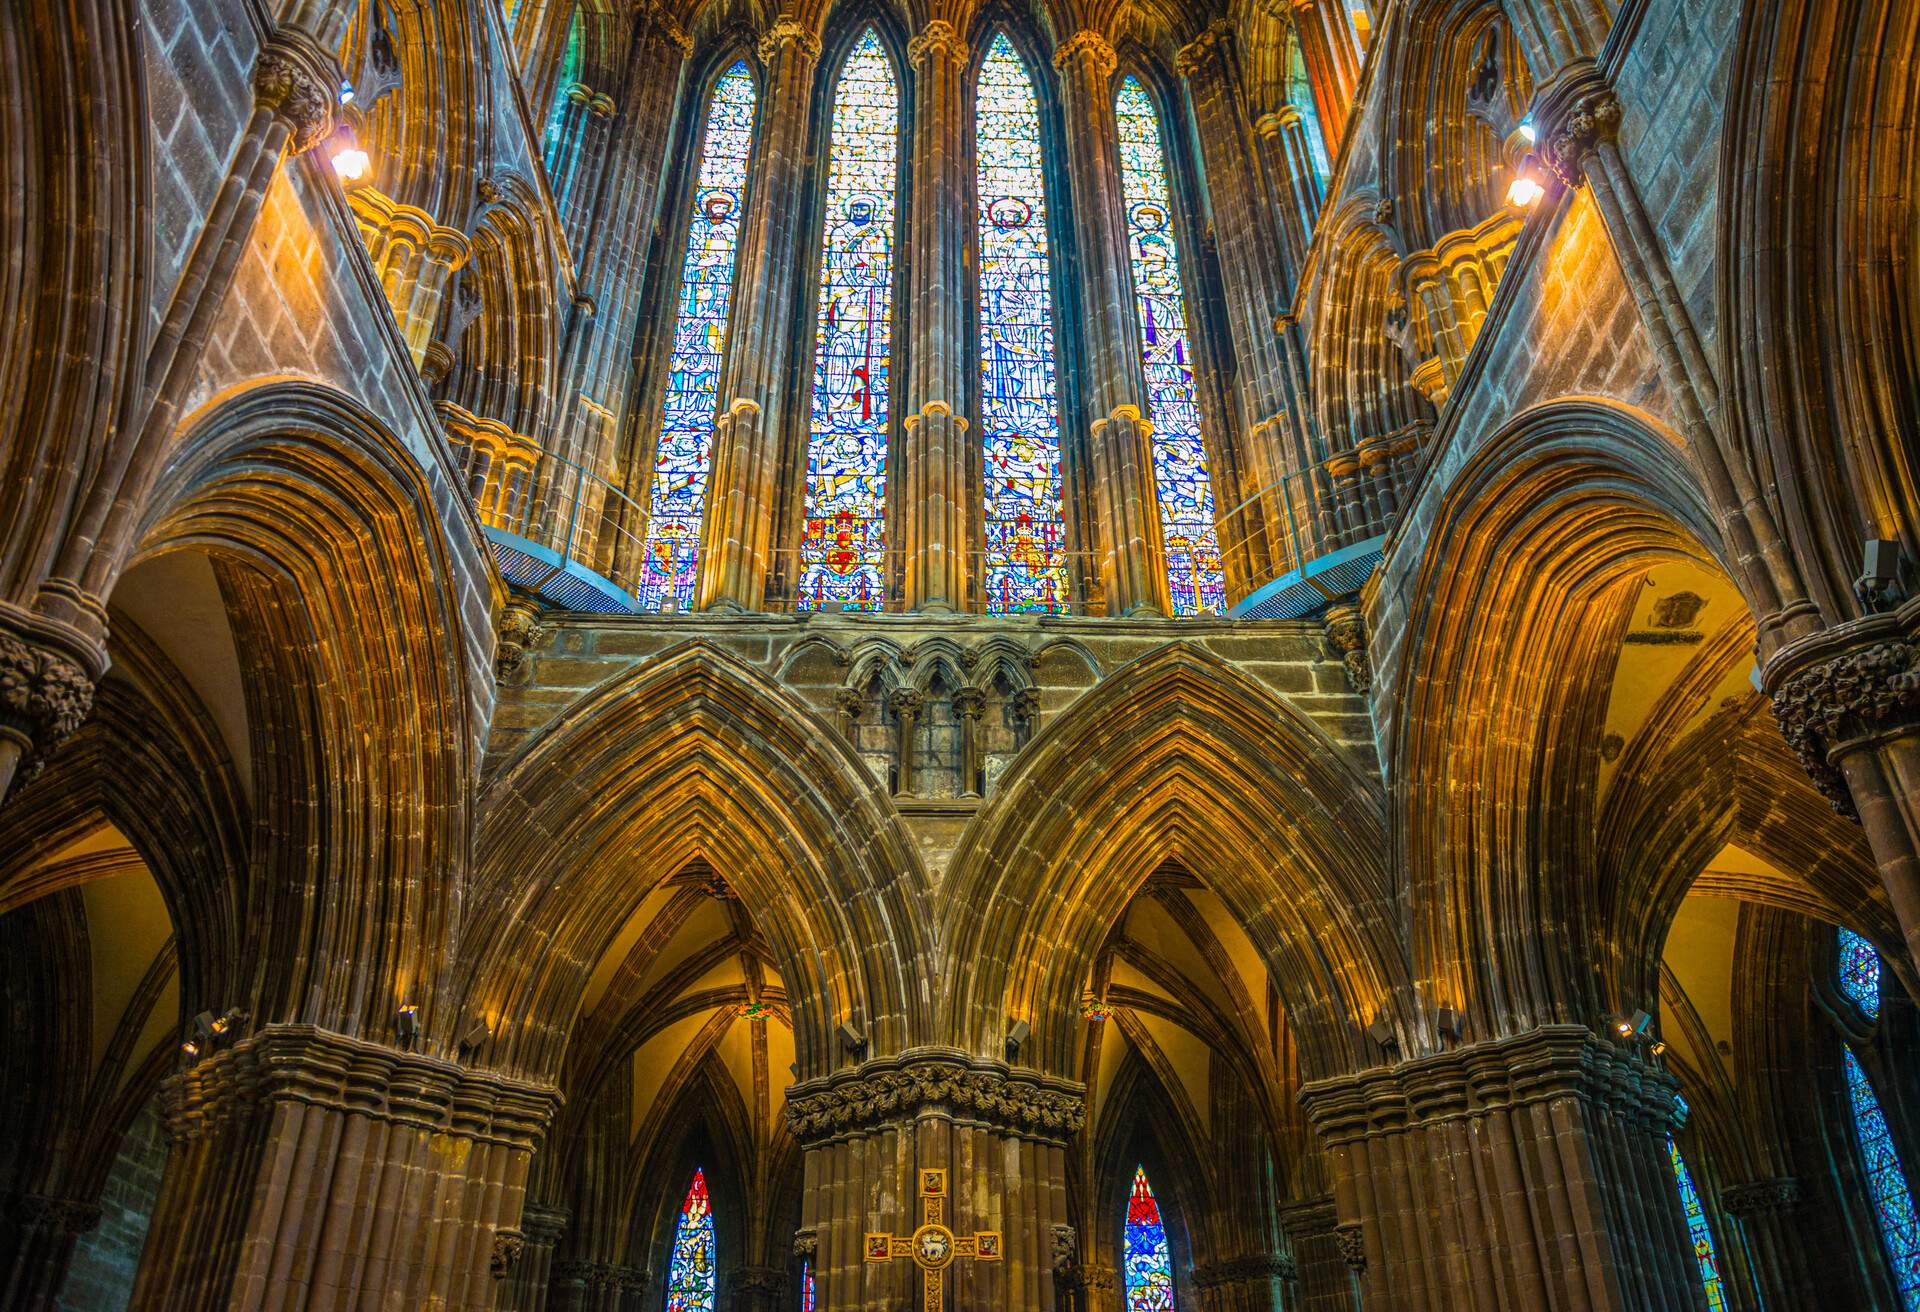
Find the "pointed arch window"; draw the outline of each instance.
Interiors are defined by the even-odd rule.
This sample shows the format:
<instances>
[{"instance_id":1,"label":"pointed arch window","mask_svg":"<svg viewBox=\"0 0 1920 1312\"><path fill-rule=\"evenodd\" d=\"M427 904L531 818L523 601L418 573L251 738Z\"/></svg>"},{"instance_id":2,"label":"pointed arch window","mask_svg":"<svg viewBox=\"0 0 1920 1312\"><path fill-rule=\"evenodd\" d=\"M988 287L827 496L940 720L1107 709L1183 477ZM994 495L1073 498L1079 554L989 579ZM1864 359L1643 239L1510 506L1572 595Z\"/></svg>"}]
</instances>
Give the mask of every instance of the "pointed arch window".
<instances>
[{"instance_id":1,"label":"pointed arch window","mask_svg":"<svg viewBox=\"0 0 1920 1312\"><path fill-rule=\"evenodd\" d=\"M985 544L984 586L988 613L1063 612L1070 608L1064 552L1051 266L1037 99L1027 67L1004 31L997 33L981 66L976 95L978 268Z\"/></svg>"},{"instance_id":2,"label":"pointed arch window","mask_svg":"<svg viewBox=\"0 0 1920 1312\"><path fill-rule=\"evenodd\" d=\"M666 1312L714 1312L716 1292L716 1259L714 1226L709 1196L703 1170L696 1168L676 1224L668 1275Z\"/></svg>"},{"instance_id":3,"label":"pointed arch window","mask_svg":"<svg viewBox=\"0 0 1920 1312\"><path fill-rule=\"evenodd\" d=\"M1920 1312L1920 1219L1887 1120L1865 1071L1849 1044L1842 1044L1844 1075L1860 1164L1875 1212L1890 1275L1907 1312ZM1881 963L1877 953L1863 937L1842 927L1835 932L1840 989L1869 1020L1877 1019L1880 1008Z\"/></svg>"},{"instance_id":4,"label":"pointed arch window","mask_svg":"<svg viewBox=\"0 0 1920 1312\"><path fill-rule=\"evenodd\" d=\"M1127 1206L1123 1257L1127 1312L1171 1312L1175 1307L1169 1246L1160 1211L1143 1166L1137 1166Z\"/></svg>"},{"instance_id":5,"label":"pointed arch window","mask_svg":"<svg viewBox=\"0 0 1920 1312\"><path fill-rule=\"evenodd\" d=\"M1718 1267L1718 1260L1711 1231L1701 1198L1673 1137L1669 1134L1668 1141L1671 1163L1708 1306L1711 1312L1724 1312L1726 1305L1724 1286Z\"/></svg>"},{"instance_id":6,"label":"pointed arch window","mask_svg":"<svg viewBox=\"0 0 1920 1312\"><path fill-rule=\"evenodd\" d=\"M647 537L635 592L643 610L690 609L695 600L702 516L705 508L720 371L726 343L757 96L753 77L745 60L738 60L715 80L698 152L699 166L683 260L681 289L650 493Z\"/></svg>"},{"instance_id":7,"label":"pointed arch window","mask_svg":"<svg viewBox=\"0 0 1920 1312\"><path fill-rule=\"evenodd\" d=\"M1157 111L1137 76L1122 82L1116 101L1122 180L1152 438L1152 457L1165 546L1171 605L1178 615L1219 614L1225 610L1224 583L1208 466L1202 438L1190 340L1184 312L1182 273L1171 210L1168 177Z\"/></svg>"},{"instance_id":8,"label":"pointed arch window","mask_svg":"<svg viewBox=\"0 0 1920 1312\"><path fill-rule=\"evenodd\" d=\"M890 409L889 361L898 178L899 99L894 69L877 33L870 27L853 43L839 72L833 102L831 157L825 199L807 480L798 603L802 611L833 603L855 610L879 610L885 597L885 480Z\"/></svg>"}]
</instances>

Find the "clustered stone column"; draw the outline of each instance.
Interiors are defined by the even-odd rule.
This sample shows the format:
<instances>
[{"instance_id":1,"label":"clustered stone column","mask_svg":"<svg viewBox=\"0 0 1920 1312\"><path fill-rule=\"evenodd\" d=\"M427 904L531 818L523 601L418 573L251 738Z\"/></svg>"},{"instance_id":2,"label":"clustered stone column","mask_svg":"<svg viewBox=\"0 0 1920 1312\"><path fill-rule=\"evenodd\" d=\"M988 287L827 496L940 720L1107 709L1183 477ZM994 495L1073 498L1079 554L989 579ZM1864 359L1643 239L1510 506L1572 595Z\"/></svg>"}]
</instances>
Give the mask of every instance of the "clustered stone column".
<instances>
[{"instance_id":1,"label":"clustered stone column","mask_svg":"<svg viewBox=\"0 0 1920 1312\"><path fill-rule=\"evenodd\" d=\"M791 1087L786 1119L805 1153L802 1228L814 1238L817 1299L821 1308L919 1306L920 1272L911 1261L866 1262L862 1242L866 1232L908 1235L920 1225L919 1170L938 1167L947 1171L946 1225L957 1234L998 1231L1004 1252L1000 1261L958 1260L946 1275L947 1307L957 1312L1063 1308L1055 1228L1067 1226L1066 1143L1084 1124L1083 1090L1077 1085L967 1057L954 1049L923 1049L865 1063L858 1069Z\"/></svg>"},{"instance_id":2,"label":"clustered stone column","mask_svg":"<svg viewBox=\"0 0 1920 1312\"><path fill-rule=\"evenodd\" d=\"M98 1202L34 1193L0 1196L0 1306L26 1308L52 1305L66 1279L76 1242L99 1225L102 1213Z\"/></svg>"},{"instance_id":3,"label":"clustered stone column","mask_svg":"<svg viewBox=\"0 0 1920 1312\"><path fill-rule=\"evenodd\" d=\"M1150 424L1145 417L1145 390L1125 223L1112 85L1118 57L1104 36L1085 28L1064 41L1055 53L1067 128L1067 152L1079 262L1079 284L1086 366L1083 393L1092 414L1090 454L1097 513L1097 554L1109 615L1169 614L1164 543L1153 474Z\"/></svg>"},{"instance_id":4,"label":"clustered stone column","mask_svg":"<svg viewBox=\"0 0 1920 1312\"><path fill-rule=\"evenodd\" d=\"M1301 1101L1328 1150L1339 1215L1361 1235L1351 1246L1367 1306L1433 1312L1469 1307L1694 1312L1698 1281L1665 1147L1674 1116L1676 1083L1669 1075L1579 1026L1559 1025L1305 1086Z\"/></svg>"},{"instance_id":5,"label":"clustered stone column","mask_svg":"<svg viewBox=\"0 0 1920 1312\"><path fill-rule=\"evenodd\" d=\"M1739 1224L1749 1265L1765 1307L1788 1306L1820 1285L1817 1274L1806 1265L1806 1244L1792 1233L1796 1224L1795 1214L1805 1199L1805 1190L1797 1178L1779 1177L1729 1186L1721 1190L1718 1201L1723 1212Z\"/></svg>"},{"instance_id":6,"label":"clustered stone column","mask_svg":"<svg viewBox=\"0 0 1920 1312\"><path fill-rule=\"evenodd\" d=\"M361 186L349 193L349 199L371 260L417 368L423 364L450 280L464 265L472 248L469 238L459 230L440 225L424 209L395 202L373 186Z\"/></svg>"},{"instance_id":7,"label":"clustered stone column","mask_svg":"<svg viewBox=\"0 0 1920 1312\"><path fill-rule=\"evenodd\" d=\"M545 1206L529 1202L523 1206L520 1227L522 1246L517 1258L502 1275L506 1282L499 1301L500 1306L518 1312L543 1312L555 1273L555 1249L570 1220L570 1213L564 1208Z\"/></svg>"},{"instance_id":8,"label":"clustered stone column","mask_svg":"<svg viewBox=\"0 0 1920 1312\"><path fill-rule=\"evenodd\" d=\"M379 1299L454 1309L493 1308L497 1270L516 1252L527 1170L559 1099L552 1089L303 1025L275 1024L201 1060L161 1086L172 1144L132 1302L143 1308L357 1308Z\"/></svg>"},{"instance_id":9,"label":"clustered stone column","mask_svg":"<svg viewBox=\"0 0 1920 1312\"><path fill-rule=\"evenodd\" d=\"M1284 259L1286 249L1258 165L1254 133L1248 122L1231 24L1221 19L1178 53L1175 66L1189 86L1211 201L1241 415L1248 429L1239 447L1245 466L1239 488L1216 476L1216 490L1231 507L1220 527L1230 600L1245 596L1252 588L1300 564L1286 521L1286 477L1304 472L1313 455L1296 440L1300 430L1290 422L1283 343L1275 332L1275 319L1291 305L1294 275Z\"/></svg>"},{"instance_id":10,"label":"clustered stone column","mask_svg":"<svg viewBox=\"0 0 1920 1312\"><path fill-rule=\"evenodd\" d=\"M1294 1286L1284 1306L1291 1312L1354 1312L1353 1274L1342 1253L1337 1207L1330 1197L1290 1205L1280 1210L1279 1223L1291 1249L1295 1265Z\"/></svg>"},{"instance_id":11,"label":"clustered stone column","mask_svg":"<svg viewBox=\"0 0 1920 1312\"><path fill-rule=\"evenodd\" d=\"M909 335L905 428L905 601L907 609L940 614L967 609L970 570L972 465L967 421L955 413L956 401L968 395L967 307L970 277L966 259L970 214L966 143L970 125L965 71L966 47L951 23L936 19L908 44L915 79L908 245L907 320Z\"/></svg>"},{"instance_id":12,"label":"clustered stone column","mask_svg":"<svg viewBox=\"0 0 1920 1312\"><path fill-rule=\"evenodd\" d=\"M791 253L798 248L802 196L806 180L809 109L820 44L809 28L783 18L763 38L759 51L766 67L762 138L739 250L726 363L719 392L724 406L715 428L702 537L699 602L702 609L751 610L763 607L773 559L781 445L780 401L794 349L793 314L800 281L790 273Z\"/></svg>"},{"instance_id":13,"label":"clustered stone column","mask_svg":"<svg viewBox=\"0 0 1920 1312\"><path fill-rule=\"evenodd\" d=\"M1361 53L1356 44L1346 4L1339 0L1274 0L1277 5L1291 4L1294 27L1315 97L1319 117L1329 142L1338 142L1344 137L1347 117L1359 79Z\"/></svg>"},{"instance_id":14,"label":"clustered stone column","mask_svg":"<svg viewBox=\"0 0 1920 1312\"><path fill-rule=\"evenodd\" d=\"M1253 125L1259 141L1261 161L1272 186L1290 272L1289 291L1297 282L1298 272L1304 267L1323 200L1323 192L1307 135L1308 127L1303 114L1293 105L1262 115Z\"/></svg>"}]
</instances>

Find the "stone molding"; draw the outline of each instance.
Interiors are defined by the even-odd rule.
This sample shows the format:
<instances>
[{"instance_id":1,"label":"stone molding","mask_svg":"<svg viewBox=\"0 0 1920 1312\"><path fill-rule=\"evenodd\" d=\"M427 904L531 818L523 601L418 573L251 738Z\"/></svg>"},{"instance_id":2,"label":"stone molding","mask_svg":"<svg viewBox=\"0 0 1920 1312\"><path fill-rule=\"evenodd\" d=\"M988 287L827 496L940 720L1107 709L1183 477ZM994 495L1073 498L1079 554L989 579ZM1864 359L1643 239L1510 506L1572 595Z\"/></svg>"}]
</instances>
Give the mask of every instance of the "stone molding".
<instances>
[{"instance_id":1,"label":"stone molding","mask_svg":"<svg viewBox=\"0 0 1920 1312\"><path fill-rule=\"evenodd\" d=\"M21 1229L59 1236L78 1236L93 1231L102 1220L102 1208L97 1202L35 1193L14 1194L6 1200L4 1211Z\"/></svg>"},{"instance_id":2,"label":"stone molding","mask_svg":"<svg viewBox=\"0 0 1920 1312\"><path fill-rule=\"evenodd\" d=\"M1813 781L1836 811L1851 816L1855 813L1851 797L1834 757L1868 746L1881 735L1910 733L1920 728L1920 646L1901 637L1865 643L1803 667L1778 681L1771 695L1772 708L1786 740Z\"/></svg>"},{"instance_id":3,"label":"stone molding","mask_svg":"<svg viewBox=\"0 0 1920 1312\"><path fill-rule=\"evenodd\" d=\"M789 18L782 18L771 26L761 39L758 50L762 62L771 65L789 47L793 48L808 61L818 60L821 52L821 41L806 25Z\"/></svg>"},{"instance_id":4,"label":"stone molding","mask_svg":"<svg viewBox=\"0 0 1920 1312\"><path fill-rule=\"evenodd\" d=\"M23 782L37 774L48 756L71 737L92 710L95 682L78 662L44 645L0 631L0 734L20 740L24 749L31 748L19 776Z\"/></svg>"},{"instance_id":5,"label":"stone molding","mask_svg":"<svg viewBox=\"0 0 1920 1312\"><path fill-rule=\"evenodd\" d=\"M1207 1289L1250 1283L1294 1278L1295 1273L1292 1259L1282 1254L1255 1254L1197 1266L1192 1269L1193 1282L1198 1288Z\"/></svg>"},{"instance_id":6,"label":"stone molding","mask_svg":"<svg viewBox=\"0 0 1920 1312\"><path fill-rule=\"evenodd\" d=\"M1325 615L1325 627L1330 641L1340 653L1349 684L1355 693L1365 695L1371 690L1372 674L1367 648L1367 635L1363 616L1357 606L1340 603L1328 606Z\"/></svg>"},{"instance_id":7,"label":"stone molding","mask_svg":"<svg viewBox=\"0 0 1920 1312\"><path fill-rule=\"evenodd\" d=\"M273 36L261 49L253 69L252 81L256 106L280 118L290 128L289 149L294 155L304 153L321 143L333 129L333 113L342 79L336 60L296 31Z\"/></svg>"},{"instance_id":8,"label":"stone molding","mask_svg":"<svg viewBox=\"0 0 1920 1312\"><path fill-rule=\"evenodd\" d=\"M1740 1218L1771 1212L1790 1210L1804 1201L1805 1195L1801 1182L1796 1177L1780 1177L1730 1185L1719 1192L1720 1207L1729 1215Z\"/></svg>"},{"instance_id":9,"label":"stone molding","mask_svg":"<svg viewBox=\"0 0 1920 1312\"><path fill-rule=\"evenodd\" d=\"M1085 1116L1084 1092L1079 1085L970 1058L956 1050L919 1050L865 1063L856 1070L791 1086L785 1111L789 1129L803 1144L817 1143L835 1135L862 1134L926 1113L945 1114L1021 1135L1061 1144L1083 1127Z\"/></svg>"},{"instance_id":10,"label":"stone molding","mask_svg":"<svg viewBox=\"0 0 1920 1312\"><path fill-rule=\"evenodd\" d=\"M521 1228L527 1242L538 1245L550 1245L556 1242L570 1222L571 1213L567 1208L531 1203L527 1203L522 1207Z\"/></svg>"},{"instance_id":11,"label":"stone molding","mask_svg":"<svg viewBox=\"0 0 1920 1312\"><path fill-rule=\"evenodd\" d=\"M1606 1107L1651 1131L1667 1132L1673 1124L1677 1080L1633 1054L1578 1025L1550 1025L1516 1036L1469 1045L1447 1052L1308 1084L1301 1090L1300 1101L1327 1144L1333 1146L1418 1124L1571 1098Z\"/></svg>"},{"instance_id":12,"label":"stone molding","mask_svg":"<svg viewBox=\"0 0 1920 1312\"><path fill-rule=\"evenodd\" d=\"M1322 1199L1294 1204L1279 1209L1278 1217L1282 1232L1292 1239L1310 1238L1332 1233L1339 1223L1336 1205L1332 1198Z\"/></svg>"},{"instance_id":13,"label":"stone molding","mask_svg":"<svg viewBox=\"0 0 1920 1312\"><path fill-rule=\"evenodd\" d=\"M1232 27L1226 20L1217 20L1211 24L1193 41L1178 50L1175 57L1175 70L1185 79L1192 81L1203 74L1216 74L1221 70L1231 39Z\"/></svg>"},{"instance_id":14,"label":"stone molding","mask_svg":"<svg viewBox=\"0 0 1920 1312\"><path fill-rule=\"evenodd\" d=\"M736 1294L758 1294L777 1296L784 1292L786 1285L786 1274L781 1268L762 1266L742 1266L733 1269L729 1274L728 1287Z\"/></svg>"},{"instance_id":15,"label":"stone molding","mask_svg":"<svg viewBox=\"0 0 1920 1312\"><path fill-rule=\"evenodd\" d=\"M538 1145L562 1100L558 1090L304 1025L272 1023L162 1083L163 1105L168 1132L175 1144L211 1133L238 1115L277 1103L292 1103L529 1151Z\"/></svg>"},{"instance_id":16,"label":"stone molding","mask_svg":"<svg viewBox=\"0 0 1920 1312\"><path fill-rule=\"evenodd\" d=\"M1586 161L1606 142L1616 138L1622 115L1621 103L1597 65L1585 59L1572 66L1536 99L1533 116L1538 129L1538 154L1548 169L1568 187L1578 187L1585 182Z\"/></svg>"},{"instance_id":17,"label":"stone molding","mask_svg":"<svg viewBox=\"0 0 1920 1312\"><path fill-rule=\"evenodd\" d=\"M1069 37L1056 48L1053 59L1056 68L1064 69L1075 57L1086 55L1091 59L1103 77L1110 77L1118 68L1117 54L1106 38L1091 28L1082 28Z\"/></svg>"},{"instance_id":18,"label":"stone molding","mask_svg":"<svg viewBox=\"0 0 1920 1312\"><path fill-rule=\"evenodd\" d=\"M917 68L924 59L934 56L944 56L957 64L964 64L967 54L966 44L952 23L942 19L936 19L929 22L919 35L910 40L907 49L909 65Z\"/></svg>"}]
</instances>

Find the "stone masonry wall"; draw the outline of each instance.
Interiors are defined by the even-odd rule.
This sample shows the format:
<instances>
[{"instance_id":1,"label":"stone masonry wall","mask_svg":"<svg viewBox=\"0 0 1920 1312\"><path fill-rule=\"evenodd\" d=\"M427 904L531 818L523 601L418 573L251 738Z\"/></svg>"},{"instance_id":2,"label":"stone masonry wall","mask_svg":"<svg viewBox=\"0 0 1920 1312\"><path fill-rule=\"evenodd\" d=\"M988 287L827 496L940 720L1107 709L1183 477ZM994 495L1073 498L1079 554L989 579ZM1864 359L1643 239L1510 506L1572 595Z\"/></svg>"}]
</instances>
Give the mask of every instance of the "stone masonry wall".
<instances>
[{"instance_id":1,"label":"stone masonry wall","mask_svg":"<svg viewBox=\"0 0 1920 1312\"><path fill-rule=\"evenodd\" d=\"M124 1137L101 1196L101 1219L97 1228L77 1241L59 1306L62 1312L110 1312L127 1306L166 1161L168 1146L156 1099L150 1100L134 1119Z\"/></svg>"}]
</instances>

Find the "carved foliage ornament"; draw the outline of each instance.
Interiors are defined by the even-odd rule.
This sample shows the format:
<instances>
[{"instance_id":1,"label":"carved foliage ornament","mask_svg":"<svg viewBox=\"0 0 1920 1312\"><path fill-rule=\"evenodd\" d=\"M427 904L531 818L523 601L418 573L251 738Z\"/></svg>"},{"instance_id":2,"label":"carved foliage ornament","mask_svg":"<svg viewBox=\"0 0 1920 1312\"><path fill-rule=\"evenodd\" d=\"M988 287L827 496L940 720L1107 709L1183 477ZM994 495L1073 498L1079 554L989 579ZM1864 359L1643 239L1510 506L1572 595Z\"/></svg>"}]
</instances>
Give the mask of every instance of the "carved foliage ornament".
<instances>
[{"instance_id":1,"label":"carved foliage ornament","mask_svg":"<svg viewBox=\"0 0 1920 1312\"><path fill-rule=\"evenodd\" d=\"M817 60L821 50L820 40L806 26L790 18L783 18L772 25L760 41L759 52L762 61L770 65L790 46L807 61Z\"/></svg>"},{"instance_id":2,"label":"carved foliage ornament","mask_svg":"<svg viewBox=\"0 0 1920 1312\"><path fill-rule=\"evenodd\" d=\"M1353 1270L1365 1269L1367 1264L1362 1225L1358 1222L1341 1224L1334 1229L1335 1241L1342 1260Z\"/></svg>"},{"instance_id":3,"label":"carved foliage ornament","mask_svg":"<svg viewBox=\"0 0 1920 1312\"><path fill-rule=\"evenodd\" d=\"M1793 1177L1782 1177L1733 1185L1723 1189L1720 1194L1721 1207L1729 1214L1738 1217L1774 1211L1786 1210L1798 1206L1804 1199L1804 1191L1799 1180Z\"/></svg>"},{"instance_id":4,"label":"carved foliage ornament","mask_svg":"<svg viewBox=\"0 0 1920 1312\"><path fill-rule=\"evenodd\" d=\"M1793 675L1772 696L1772 706L1788 744L1837 812L1854 815L1852 799L1832 758L1860 740L1880 733L1909 729L1920 723L1920 646L1904 641L1887 641L1847 652Z\"/></svg>"},{"instance_id":5,"label":"carved foliage ornament","mask_svg":"<svg viewBox=\"0 0 1920 1312\"><path fill-rule=\"evenodd\" d=\"M1117 55L1109 42L1093 29L1082 29L1076 32L1057 48L1053 58L1056 67L1063 69L1076 58L1086 55L1100 77L1110 77L1118 65Z\"/></svg>"},{"instance_id":6,"label":"carved foliage ornament","mask_svg":"<svg viewBox=\"0 0 1920 1312\"><path fill-rule=\"evenodd\" d=\"M877 1071L790 1098L785 1110L790 1130L804 1143L839 1131L873 1128L937 1103L1010 1129L1058 1137L1077 1133L1085 1123L1085 1103L1080 1095L1009 1079L998 1073L939 1063L918 1063L899 1069Z\"/></svg>"},{"instance_id":7,"label":"carved foliage ornament","mask_svg":"<svg viewBox=\"0 0 1920 1312\"><path fill-rule=\"evenodd\" d=\"M290 129L289 150L297 155L318 145L331 132L333 108L337 100L337 77L331 86L312 66L313 61L301 57L289 42L270 42L259 55L252 75L256 104L284 121Z\"/></svg>"},{"instance_id":8,"label":"carved foliage ornament","mask_svg":"<svg viewBox=\"0 0 1920 1312\"><path fill-rule=\"evenodd\" d=\"M1585 164L1601 143L1616 137L1621 117L1621 104L1611 89L1596 89L1573 104L1548 134L1542 153L1549 168L1569 187L1578 187L1585 179Z\"/></svg>"},{"instance_id":9,"label":"carved foliage ornament","mask_svg":"<svg viewBox=\"0 0 1920 1312\"><path fill-rule=\"evenodd\" d=\"M954 26L945 20L930 21L923 31L909 42L907 54L910 64L917 68L929 56L943 56L957 64L965 63L967 47ZM939 406L951 413L950 407L940 402L931 402L924 410Z\"/></svg>"},{"instance_id":10,"label":"carved foliage ornament","mask_svg":"<svg viewBox=\"0 0 1920 1312\"><path fill-rule=\"evenodd\" d=\"M505 1228L494 1231L489 1265L491 1274L495 1279L504 1279L522 1254L526 1243L525 1235L520 1230Z\"/></svg>"},{"instance_id":11,"label":"carved foliage ornament","mask_svg":"<svg viewBox=\"0 0 1920 1312\"><path fill-rule=\"evenodd\" d=\"M78 665L62 656L0 633L0 728L31 740L35 750L20 772L22 782L38 773L46 757L75 732L92 708L94 685Z\"/></svg>"}]
</instances>

